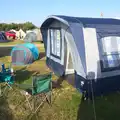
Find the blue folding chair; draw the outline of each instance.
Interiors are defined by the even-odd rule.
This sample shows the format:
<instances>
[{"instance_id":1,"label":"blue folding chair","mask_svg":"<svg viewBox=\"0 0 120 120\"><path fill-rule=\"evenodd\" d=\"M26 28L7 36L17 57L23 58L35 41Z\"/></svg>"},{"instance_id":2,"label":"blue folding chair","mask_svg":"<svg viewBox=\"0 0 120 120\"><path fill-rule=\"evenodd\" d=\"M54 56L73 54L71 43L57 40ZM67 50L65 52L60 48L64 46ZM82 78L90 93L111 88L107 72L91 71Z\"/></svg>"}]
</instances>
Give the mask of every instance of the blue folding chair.
<instances>
[{"instance_id":1,"label":"blue folding chair","mask_svg":"<svg viewBox=\"0 0 120 120\"><path fill-rule=\"evenodd\" d=\"M13 88L10 86L14 83L14 79L13 68L12 70L11 65L9 68L5 68L5 66L2 62L1 66L0 77L0 95L2 95L2 93L4 93L7 88ZM4 92L2 92L2 91L3 91Z\"/></svg>"}]
</instances>

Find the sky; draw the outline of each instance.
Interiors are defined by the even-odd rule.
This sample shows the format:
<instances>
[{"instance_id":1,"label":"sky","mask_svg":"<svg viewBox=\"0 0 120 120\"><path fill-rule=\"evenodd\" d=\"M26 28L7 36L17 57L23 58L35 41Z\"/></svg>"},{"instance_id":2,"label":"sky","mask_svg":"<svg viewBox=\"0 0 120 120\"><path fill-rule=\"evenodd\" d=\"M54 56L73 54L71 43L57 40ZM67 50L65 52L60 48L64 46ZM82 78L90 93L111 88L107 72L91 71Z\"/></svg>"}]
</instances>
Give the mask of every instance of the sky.
<instances>
[{"instance_id":1,"label":"sky","mask_svg":"<svg viewBox=\"0 0 120 120\"><path fill-rule=\"evenodd\" d=\"M120 1L118 0L0 0L0 22L9 23L13 22L16 23L21 23L29 21L36 25L36 26L40 26L46 18L50 15L64 15L68 16L87 17L101 17L101 13L103 13L103 17L109 17L113 18L118 17L120 18Z\"/></svg>"}]
</instances>

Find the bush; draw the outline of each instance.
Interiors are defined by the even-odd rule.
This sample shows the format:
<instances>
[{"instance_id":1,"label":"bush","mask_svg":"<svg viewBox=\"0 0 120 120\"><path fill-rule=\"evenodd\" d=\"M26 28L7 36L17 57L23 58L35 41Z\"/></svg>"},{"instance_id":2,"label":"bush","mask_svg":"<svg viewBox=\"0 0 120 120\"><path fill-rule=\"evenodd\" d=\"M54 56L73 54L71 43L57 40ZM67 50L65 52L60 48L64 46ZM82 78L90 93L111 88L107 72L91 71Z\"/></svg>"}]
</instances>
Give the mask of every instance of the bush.
<instances>
[{"instance_id":1,"label":"bush","mask_svg":"<svg viewBox=\"0 0 120 120\"><path fill-rule=\"evenodd\" d=\"M28 30L36 28L36 26L31 22L27 22L22 24L21 23L17 24L18 23L5 24L7 23L0 23L0 31L9 31L10 29L19 30L20 28L25 31Z\"/></svg>"}]
</instances>

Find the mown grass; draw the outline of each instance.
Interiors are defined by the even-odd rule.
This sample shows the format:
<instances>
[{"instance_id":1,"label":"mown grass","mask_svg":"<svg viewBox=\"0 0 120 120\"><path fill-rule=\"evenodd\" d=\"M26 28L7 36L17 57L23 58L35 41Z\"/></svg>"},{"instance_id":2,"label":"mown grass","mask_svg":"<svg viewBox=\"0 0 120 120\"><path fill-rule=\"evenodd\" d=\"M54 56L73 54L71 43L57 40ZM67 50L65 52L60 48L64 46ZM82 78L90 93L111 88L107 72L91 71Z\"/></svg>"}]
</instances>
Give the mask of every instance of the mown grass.
<instances>
[{"instance_id":1,"label":"mown grass","mask_svg":"<svg viewBox=\"0 0 120 120\"><path fill-rule=\"evenodd\" d=\"M54 89L53 88L52 101L52 106L49 106L46 101L45 103L38 112L37 115L39 118L39 120L95 120L94 110L93 108L95 107L96 116L97 120L119 120L120 118L120 93L114 93L107 96L97 97L95 100L95 105L94 107L92 101L82 101L82 95L76 91L76 89L71 86L65 79L61 84L61 87ZM22 103L24 102L25 98L20 94L20 90L17 88L15 86L13 90L9 90L8 94L4 95L4 97L0 97L0 120L28 120L28 116L31 113L27 103L23 104ZM42 74L50 72L45 63L45 56L41 59L36 61L32 64L26 67L22 66L13 66L15 71L16 71L16 75L15 80L20 84L26 84L30 83L31 77L33 75L37 73L38 74ZM4 57L0 58L0 62L5 62L7 67L11 61L9 56ZM40 53L44 52L43 44L42 47L39 47ZM57 82L58 77L54 75L53 76L53 80ZM36 120L35 116L31 119Z\"/></svg>"},{"instance_id":2,"label":"mown grass","mask_svg":"<svg viewBox=\"0 0 120 120\"><path fill-rule=\"evenodd\" d=\"M11 42L1 43L0 44L1 45L13 45L25 43L23 40L8 40ZM42 42L39 41L37 41L32 43L36 44L40 44Z\"/></svg>"},{"instance_id":3,"label":"mown grass","mask_svg":"<svg viewBox=\"0 0 120 120\"><path fill-rule=\"evenodd\" d=\"M20 40L10 40L10 42L2 43L0 43L0 45L14 45L24 43L24 41Z\"/></svg>"},{"instance_id":4,"label":"mown grass","mask_svg":"<svg viewBox=\"0 0 120 120\"><path fill-rule=\"evenodd\" d=\"M74 120L76 117L77 108L79 103L79 93L76 93L76 90L65 81L62 84L62 88L57 89L53 90L53 100L52 107L51 107L46 103L43 105L41 109L38 113L39 118L42 120L62 120L62 119L64 120L69 118L69 120ZM11 111L9 114L11 115L12 113L12 119L15 120L27 120L26 118L29 114L30 113L29 108L26 104L21 106L17 107L16 106L24 101L24 97L20 95L19 90L13 91L11 90L4 101L6 101L7 106L6 111ZM16 78L17 83L22 84L26 84L30 83L31 77L33 75L37 72L37 74L41 74L48 73L49 71L45 63L45 57L40 60L36 61L31 65L26 67L14 67L14 68L16 72ZM6 66L8 66L10 61L10 57L3 57L5 58L1 58L0 61L5 62L7 62ZM56 80L57 78L54 74L53 76L53 80ZM5 118L5 115L1 116L4 117L1 119ZM7 112L3 114L8 114L8 113ZM32 119L35 120L35 118ZM71 108L72 106L72 110Z\"/></svg>"}]
</instances>

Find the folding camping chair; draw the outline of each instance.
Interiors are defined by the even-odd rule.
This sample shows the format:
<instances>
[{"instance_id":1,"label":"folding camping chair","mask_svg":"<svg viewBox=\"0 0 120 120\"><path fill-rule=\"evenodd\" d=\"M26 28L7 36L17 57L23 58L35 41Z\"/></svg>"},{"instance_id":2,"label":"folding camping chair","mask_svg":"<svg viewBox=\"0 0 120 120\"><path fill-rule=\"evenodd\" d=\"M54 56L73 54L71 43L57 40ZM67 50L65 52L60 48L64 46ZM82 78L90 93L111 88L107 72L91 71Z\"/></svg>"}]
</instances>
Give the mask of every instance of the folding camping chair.
<instances>
[{"instance_id":1,"label":"folding camping chair","mask_svg":"<svg viewBox=\"0 0 120 120\"><path fill-rule=\"evenodd\" d=\"M26 100L25 99L24 103L27 102L31 111L33 114L31 114L31 116L37 112L43 103L47 100L47 102L51 105L52 88L52 73L47 74L34 76L32 76L32 85L25 84L21 84L20 83L19 88L23 90L20 90L21 94L24 95ZM38 105L36 101L39 100L40 102ZM38 99L36 99L34 98L38 97ZM35 106L36 104L37 106L37 107ZM41 101L40 99L41 97Z\"/></svg>"},{"instance_id":2,"label":"folding camping chair","mask_svg":"<svg viewBox=\"0 0 120 120\"><path fill-rule=\"evenodd\" d=\"M5 68L5 66L2 62L1 66L0 77L0 95L1 97L3 93L4 94L7 88L11 88L9 89L13 88L11 86L14 82L13 68L12 70L11 66L7 68Z\"/></svg>"}]
</instances>

